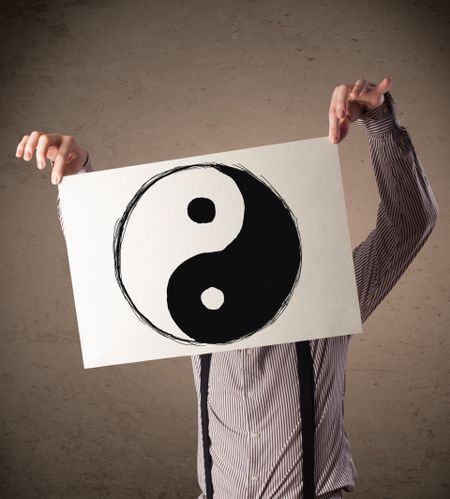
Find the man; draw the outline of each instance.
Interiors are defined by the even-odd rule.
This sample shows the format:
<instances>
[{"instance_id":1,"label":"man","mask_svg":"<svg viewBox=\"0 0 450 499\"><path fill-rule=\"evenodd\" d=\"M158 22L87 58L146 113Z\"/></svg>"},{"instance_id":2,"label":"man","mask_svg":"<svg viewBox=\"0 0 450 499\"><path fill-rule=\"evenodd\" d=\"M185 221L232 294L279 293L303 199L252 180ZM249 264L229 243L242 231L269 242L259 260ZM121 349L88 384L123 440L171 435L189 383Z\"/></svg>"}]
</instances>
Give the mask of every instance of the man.
<instances>
[{"instance_id":1,"label":"man","mask_svg":"<svg viewBox=\"0 0 450 499\"><path fill-rule=\"evenodd\" d=\"M351 335L196 356L192 357L195 386L198 398L198 478L202 493L199 498L235 499L248 498L306 498L334 499L342 497L342 490L353 490L357 477L350 446L343 426L346 358ZM396 283L427 240L436 222L438 207L427 178L417 157L408 132L399 123L394 102L389 91L391 80L385 77L377 86L360 78L354 85L337 85L332 95L329 116L330 142L337 144L347 135L351 123L357 121L367 132L370 151L380 196L376 225L365 240L353 250L353 257L362 322L364 322ZM30 160L35 150L38 167L45 168L46 159L53 161L52 182L58 184L64 175L89 171L93 169L87 152L70 136L34 132L22 138L15 155ZM58 211L63 229L63 222L58 203Z\"/></svg>"}]
</instances>

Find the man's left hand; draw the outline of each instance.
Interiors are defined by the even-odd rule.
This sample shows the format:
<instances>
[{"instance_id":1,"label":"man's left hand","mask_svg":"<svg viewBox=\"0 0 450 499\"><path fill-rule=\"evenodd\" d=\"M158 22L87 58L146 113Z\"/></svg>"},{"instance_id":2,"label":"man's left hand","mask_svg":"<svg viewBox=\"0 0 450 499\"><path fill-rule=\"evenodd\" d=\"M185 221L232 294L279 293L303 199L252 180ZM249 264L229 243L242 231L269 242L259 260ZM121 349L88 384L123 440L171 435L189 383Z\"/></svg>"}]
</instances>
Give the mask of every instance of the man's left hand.
<instances>
[{"instance_id":1,"label":"man's left hand","mask_svg":"<svg viewBox=\"0 0 450 499\"><path fill-rule=\"evenodd\" d=\"M351 124L359 118L365 113L380 106L384 103L384 95L391 87L391 78L385 77L381 82L376 85L371 85L364 79L357 80L355 84L345 84L336 86L333 92L329 112L329 138L332 143L337 144L343 140L348 133Z\"/></svg>"}]
</instances>

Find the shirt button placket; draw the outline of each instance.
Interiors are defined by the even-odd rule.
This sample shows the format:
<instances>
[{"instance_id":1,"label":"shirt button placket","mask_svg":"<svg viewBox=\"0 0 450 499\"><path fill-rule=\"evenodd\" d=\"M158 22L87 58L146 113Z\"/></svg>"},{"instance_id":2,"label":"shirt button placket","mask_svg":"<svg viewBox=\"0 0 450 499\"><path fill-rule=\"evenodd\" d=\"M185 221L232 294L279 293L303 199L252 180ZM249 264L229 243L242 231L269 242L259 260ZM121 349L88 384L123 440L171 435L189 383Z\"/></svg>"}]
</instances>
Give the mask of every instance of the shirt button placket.
<instances>
[{"instance_id":1,"label":"shirt button placket","mask_svg":"<svg viewBox=\"0 0 450 499\"><path fill-rule=\"evenodd\" d=\"M248 497L251 498L257 497L260 477L258 468L256 470L257 457L260 454L259 449L259 441L260 434L257 429L259 423L255 415L255 408L257 393L255 384L257 365L257 359L254 355L254 349L246 349L244 356L245 376L246 380L245 389L246 387L248 415L247 419L248 423L249 447L248 489Z\"/></svg>"},{"instance_id":2,"label":"shirt button placket","mask_svg":"<svg viewBox=\"0 0 450 499\"><path fill-rule=\"evenodd\" d=\"M246 417L247 430L249 433L252 426L250 419L250 410L249 406L250 402L250 390L251 366L247 348L241 350L242 356L243 393L245 399ZM253 461L254 459L251 439L249 438L248 444L247 467L247 492L246 499L251 499L254 495L254 486L253 488L254 481L252 477L254 476L253 467Z\"/></svg>"}]
</instances>

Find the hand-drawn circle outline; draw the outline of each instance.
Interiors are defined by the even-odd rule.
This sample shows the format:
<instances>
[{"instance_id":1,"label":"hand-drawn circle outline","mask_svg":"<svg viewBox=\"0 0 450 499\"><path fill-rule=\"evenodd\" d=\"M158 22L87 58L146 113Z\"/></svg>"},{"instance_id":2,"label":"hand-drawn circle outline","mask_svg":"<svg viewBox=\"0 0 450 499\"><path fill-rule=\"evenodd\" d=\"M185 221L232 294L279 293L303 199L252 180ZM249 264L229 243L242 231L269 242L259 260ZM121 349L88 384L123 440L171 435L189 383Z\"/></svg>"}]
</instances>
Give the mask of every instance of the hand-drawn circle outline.
<instances>
[{"instance_id":1,"label":"hand-drawn circle outline","mask_svg":"<svg viewBox=\"0 0 450 499\"><path fill-rule=\"evenodd\" d=\"M127 205L122 217L117 220L114 227L113 240L114 269L116 280L125 298L138 319L158 333L167 338L182 344L205 345L211 343L205 343L199 342L194 339L186 339L178 337L160 328L149 320L136 306L130 296L122 280L121 257L121 249L123 240L130 217L139 200L151 186L166 177L177 172L185 170L209 167L216 168L219 172L221 168L235 168L244 171L271 190L289 213L296 230L298 238L300 255L300 260L297 273L294 280L290 291L281 304L277 312L262 326L236 339L214 344L230 344L244 339L267 327L275 322L282 313L289 302L298 283L300 277L302 265L302 246L297 218L286 202L265 177L259 177L239 163L231 166L222 163L212 162L205 162L188 165L178 166L155 175L145 182L134 195Z\"/></svg>"}]
</instances>

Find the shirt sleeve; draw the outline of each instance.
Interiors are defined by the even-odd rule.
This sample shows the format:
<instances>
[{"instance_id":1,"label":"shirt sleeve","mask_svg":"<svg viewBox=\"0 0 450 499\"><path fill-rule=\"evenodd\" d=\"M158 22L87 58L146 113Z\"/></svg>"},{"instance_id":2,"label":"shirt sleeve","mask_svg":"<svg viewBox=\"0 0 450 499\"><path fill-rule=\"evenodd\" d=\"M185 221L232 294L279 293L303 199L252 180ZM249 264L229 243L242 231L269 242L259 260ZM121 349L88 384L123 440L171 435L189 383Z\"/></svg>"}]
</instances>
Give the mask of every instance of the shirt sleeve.
<instances>
[{"instance_id":1,"label":"shirt sleeve","mask_svg":"<svg viewBox=\"0 0 450 499\"><path fill-rule=\"evenodd\" d=\"M430 236L438 215L438 206L431 188L407 131L399 122L394 101L391 94L387 91L383 105L366 113L357 122L367 132L370 153L380 197L375 228L369 233L368 237L353 250L353 260L362 322L364 322L394 286Z\"/></svg>"},{"instance_id":2,"label":"shirt sleeve","mask_svg":"<svg viewBox=\"0 0 450 499\"><path fill-rule=\"evenodd\" d=\"M65 233L63 216L62 214L60 201L59 192L58 192L56 205L57 207L57 213L61 226L61 227L65 238ZM88 154L85 163L77 174L77 175L93 171L93 165L92 165L89 153ZM51 160L52 166L53 168L53 163Z\"/></svg>"}]
</instances>

